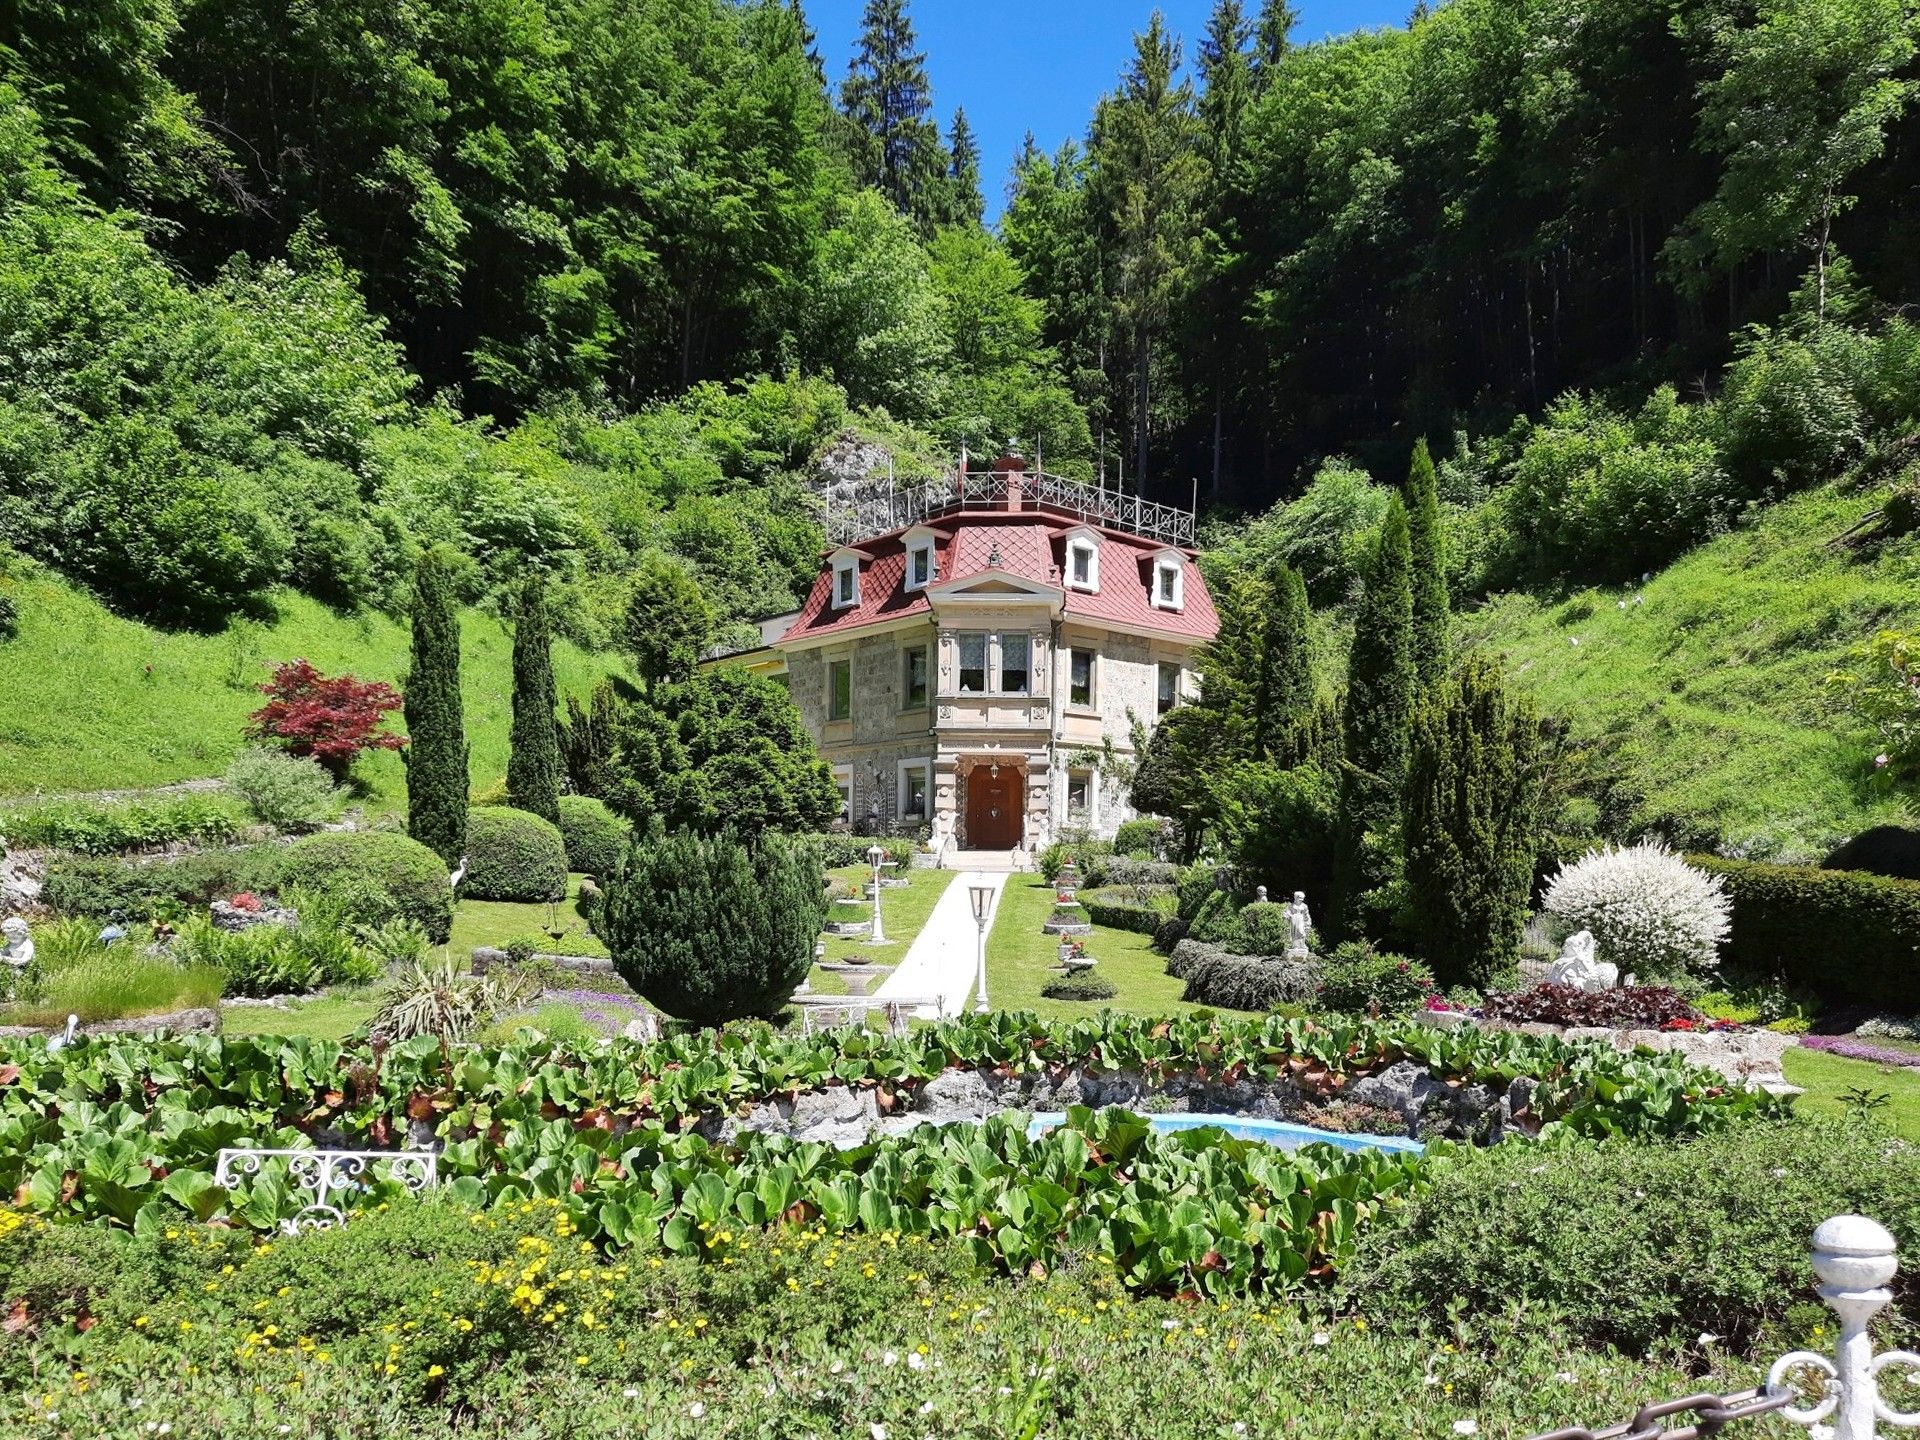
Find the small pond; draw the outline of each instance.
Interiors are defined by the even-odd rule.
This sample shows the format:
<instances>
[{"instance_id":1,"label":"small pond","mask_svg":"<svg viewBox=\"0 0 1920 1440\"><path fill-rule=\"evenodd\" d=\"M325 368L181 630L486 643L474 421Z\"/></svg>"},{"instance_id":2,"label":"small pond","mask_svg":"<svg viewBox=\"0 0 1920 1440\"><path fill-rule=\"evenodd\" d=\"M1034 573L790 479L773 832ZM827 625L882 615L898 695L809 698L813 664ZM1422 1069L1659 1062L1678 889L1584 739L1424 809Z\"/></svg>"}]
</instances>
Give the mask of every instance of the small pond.
<instances>
[{"instance_id":1,"label":"small pond","mask_svg":"<svg viewBox=\"0 0 1920 1440\"><path fill-rule=\"evenodd\" d=\"M1401 1137L1334 1132L1284 1121L1228 1114L1166 1113L1143 1115L1155 1132L1165 1134L1214 1126L1236 1138L1270 1144L1286 1150L1296 1150L1308 1144L1324 1143L1345 1151L1381 1150L1402 1153L1424 1152L1425 1142ZM1030 1119L1029 1136L1037 1136L1062 1124L1066 1118L1063 1112L1035 1112Z\"/></svg>"}]
</instances>

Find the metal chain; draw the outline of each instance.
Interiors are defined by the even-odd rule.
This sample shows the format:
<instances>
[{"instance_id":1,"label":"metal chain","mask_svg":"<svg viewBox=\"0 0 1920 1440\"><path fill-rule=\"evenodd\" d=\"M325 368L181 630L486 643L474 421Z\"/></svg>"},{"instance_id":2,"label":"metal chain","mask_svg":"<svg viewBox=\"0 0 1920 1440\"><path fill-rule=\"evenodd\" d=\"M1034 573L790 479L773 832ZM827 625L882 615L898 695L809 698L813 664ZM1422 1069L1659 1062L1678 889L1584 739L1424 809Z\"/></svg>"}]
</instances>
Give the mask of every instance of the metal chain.
<instances>
[{"instance_id":1,"label":"metal chain","mask_svg":"<svg viewBox=\"0 0 1920 1440\"><path fill-rule=\"evenodd\" d=\"M1789 1386L1772 1393L1756 1388L1723 1395L1707 1393L1645 1405L1629 1420L1598 1430L1571 1426L1535 1436L1530 1440L1688 1440L1714 1436L1730 1423L1782 1410L1791 1404L1796 1394ZM1660 1422L1679 1415L1695 1415L1693 1422L1669 1429Z\"/></svg>"}]
</instances>

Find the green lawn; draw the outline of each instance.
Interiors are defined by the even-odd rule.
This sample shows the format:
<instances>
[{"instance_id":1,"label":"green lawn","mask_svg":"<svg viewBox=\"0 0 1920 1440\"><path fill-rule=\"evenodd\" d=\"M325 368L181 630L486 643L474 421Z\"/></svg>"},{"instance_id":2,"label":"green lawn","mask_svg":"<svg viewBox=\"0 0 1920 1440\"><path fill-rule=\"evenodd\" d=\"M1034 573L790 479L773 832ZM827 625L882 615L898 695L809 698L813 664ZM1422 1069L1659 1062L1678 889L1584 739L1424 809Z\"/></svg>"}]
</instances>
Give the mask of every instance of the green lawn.
<instances>
[{"instance_id":1,"label":"green lawn","mask_svg":"<svg viewBox=\"0 0 1920 1440\"><path fill-rule=\"evenodd\" d=\"M240 744L247 714L264 702L255 689L275 663L305 657L324 671L398 684L407 664L409 640L405 624L374 612L343 616L296 592L276 592L272 623L239 622L218 635L158 630L112 614L84 591L42 573L23 580L9 591L19 604L20 635L6 646L7 692L32 698L32 704L0 704L0 795L140 788L221 775ZM492 786L504 777L511 715L511 635L497 618L470 610L463 617L463 696L474 786ZM405 807L404 770L396 753L376 752L355 768L369 808L385 812ZM608 670L608 662L560 640L553 645L556 680L562 694L587 692Z\"/></svg>"},{"instance_id":2,"label":"green lawn","mask_svg":"<svg viewBox=\"0 0 1920 1440\"><path fill-rule=\"evenodd\" d=\"M1863 1090L1874 1096L1886 1095L1889 1102L1870 1111L1871 1118L1909 1140L1920 1141L1920 1068L1878 1065L1793 1046L1784 1053L1783 1068L1787 1079L1807 1092L1794 1103L1801 1113L1842 1114L1857 1109L1842 1098L1847 1092Z\"/></svg>"},{"instance_id":3,"label":"green lawn","mask_svg":"<svg viewBox=\"0 0 1920 1440\"><path fill-rule=\"evenodd\" d=\"M836 963L850 958L863 959L877 965L897 965L924 926L937 901L955 877L952 871L910 869L906 873L907 887L886 889L881 903L883 924L890 943L884 947L870 946L862 937L826 937L826 960ZM811 987L814 993L824 995L845 994L845 986L839 975L817 969L812 972ZM862 864L828 871L830 877L859 888L863 893L872 871Z\"/></svg>"},{"instance_id":4,"label":"green lawn","mask_svg":"<svg viewBox=\"0 0 1920 1440\"><path fill-rule=\"evenodd\" d=\"M517 938L534 940L542 951L559 954L604 957L610 952L589 930L585 920L574 907L582 875L576 873L569 876L566 902L551 907L545 904L462 899L456 907L450 942L452 953L464 961L478 945L501 948ZM549 931L556 924L564 929L557 943Z\"/></svg>"},{"instance_id":5,"label":"green lawn","mask_svg":"<svg viewBox=\"0 0 1920 1440\"><path fill-rule=\"evenodd\" d=\"M1056 1001L1041 997L1041 988L1056 977L1058 939L1040 931L1052 908L1055 888L1038 875L1016 874L1010 877L988 940L988 992L995 1009L1031 1009L1050 1019L1080 1018L1107 1008L1154 1015L1183 1014L1201 1008L1180 1001L1184 983L1165 974L1165 958L1152 951L1150 936L1098 927L1081 941L1097 963L1096 973L1114 982L1120 993L1105 1002Z\"/></svg>"},{"instance_id":6,"label":"green lawn","mask_svg":"<svg viewBox=\"0 0 1920 1440\"><path fill-rule=\"evenodd\" d=\"M370 987L363 991L328 995L305 1001L296 1001L288 1008L265 1006L222 1006L222 1024L224 1032L231 1035L270 1034L339 1040L372 1019L377 1007L375 990Z\"/></svg>"}]
</instances>

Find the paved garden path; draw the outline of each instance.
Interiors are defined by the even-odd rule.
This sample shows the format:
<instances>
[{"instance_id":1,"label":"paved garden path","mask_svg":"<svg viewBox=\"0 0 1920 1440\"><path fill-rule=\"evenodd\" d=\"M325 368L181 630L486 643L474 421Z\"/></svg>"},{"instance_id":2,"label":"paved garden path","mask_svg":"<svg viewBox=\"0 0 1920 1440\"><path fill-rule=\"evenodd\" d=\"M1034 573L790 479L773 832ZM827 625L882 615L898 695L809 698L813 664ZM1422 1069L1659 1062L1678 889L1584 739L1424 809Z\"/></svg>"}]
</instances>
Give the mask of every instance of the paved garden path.
<instances>
[{"instance_id":1,"label":"paved garden path","mask_svg":"<svg viewBox=\"0 0 1920 1440\"><path fill-rule=\"evenodd\" d=\"M993 886L993 911L995 915L1008 874L967 870L956 874L936 903L931 914L899 965L877 988L874 998L938 1001L938 1010L931 1002L914 1012L921 1018L953 1017L963 1012L974 983L977 964L978 928L971 909L970 886L985 883Z\"/></svg>"}]
</instances>

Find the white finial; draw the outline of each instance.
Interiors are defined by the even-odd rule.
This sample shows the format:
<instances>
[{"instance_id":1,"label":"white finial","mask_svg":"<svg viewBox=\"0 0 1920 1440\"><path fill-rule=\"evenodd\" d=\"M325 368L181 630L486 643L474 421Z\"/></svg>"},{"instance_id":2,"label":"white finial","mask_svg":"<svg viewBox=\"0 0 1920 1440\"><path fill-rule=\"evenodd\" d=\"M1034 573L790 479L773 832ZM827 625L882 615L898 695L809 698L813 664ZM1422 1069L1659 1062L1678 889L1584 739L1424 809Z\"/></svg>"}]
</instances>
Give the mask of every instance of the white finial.
<instances>
[{"instance_id":1,"label":"white finial","mask_svg":"<svg viewBox=\"0 0 1920 1440\"><path fill-rule=\"evenodd\" d=\"M1811 1408L1788 1407L1779 1413L1790 1422L1809 1427L1832 1418L1832 1440L1875 1440L1877 1420L1902 1428L1920 1428L1920 1413L1900 1412L1879 1397L1878 1372L1894 1364L1920 1371L1920 1355L1896 1350L1875 1356L1867 1324L1892 1301L1891 1283L1897 1271L1896 1240L1883 1225L1867 1217L1847 1214L1823 1221L1813 1236L1812 1265L1821 1283L1817 1294L1839 1317L1839 1336L1833 1358L1807 1351L1792 1352L1775 1362L1768 1375L1768 1391L1777 1394L1790 1374L1809 1369L1827 1378L1826 1394Z\"/></svg>"}]
</instances>

